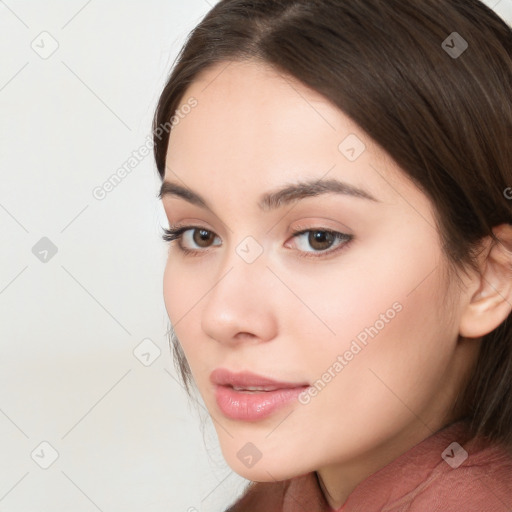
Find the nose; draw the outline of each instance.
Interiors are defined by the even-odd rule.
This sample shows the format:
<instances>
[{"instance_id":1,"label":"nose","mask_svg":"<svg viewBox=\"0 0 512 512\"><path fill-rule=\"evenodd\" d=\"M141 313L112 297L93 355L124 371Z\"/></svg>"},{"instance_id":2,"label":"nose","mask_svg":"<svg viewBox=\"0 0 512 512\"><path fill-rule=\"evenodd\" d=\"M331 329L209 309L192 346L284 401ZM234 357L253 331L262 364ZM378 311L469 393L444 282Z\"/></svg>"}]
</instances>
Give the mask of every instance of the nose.
<instances>
[{"instance_id":1,"label":"nose","mask_svg":"<svg viewBox=\"0 0 512 512\"><path fill-rule=\"evenodd\" d=\"M221 343L233 345L249 341L254 343L269 341L276 337L278 325L277 316L279 311L274 291L275 281L272 274L267 268L263 257L252 263L247 263L235 253L223 267L210 291L206 296L201 315L201 325L203 332L213 339Z\"/></svg>"}]
</instances>

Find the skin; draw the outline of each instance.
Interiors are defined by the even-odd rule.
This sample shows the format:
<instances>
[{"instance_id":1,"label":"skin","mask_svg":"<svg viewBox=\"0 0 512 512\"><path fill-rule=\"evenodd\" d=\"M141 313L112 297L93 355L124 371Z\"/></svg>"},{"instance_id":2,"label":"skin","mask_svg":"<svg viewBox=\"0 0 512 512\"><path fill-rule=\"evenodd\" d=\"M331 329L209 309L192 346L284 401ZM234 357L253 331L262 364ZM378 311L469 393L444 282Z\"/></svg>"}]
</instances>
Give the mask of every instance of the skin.
<instances>
[{"instance_id":1,"label":"skin","mask_svg":"<svg viewBox=\"0 0 512 512\"><path fill-rule=\"evenodd\" d=\"M342 112L317 93L257 62L220 63L203 73L187 90L181 104L193 96L199 103L171 132L165 180L184 186L203 196L214 212L169 194L162 199L169 224L193 225L211 232L211 241L203 242L190 230L180 242L197 254L184 255L177 240L171 243L164 275L164 297L166 309L190 366L196 384L214 423L225 460L235 472L253 481L284 480L316 470L329 505L339 508L359 482L456 418L451 416L452 406L479 352L480 336L493 329L511 310L506 304L485 323L490 292L482 291L482 281L471 274L459 288L449 276L430 201L406 176L391 158ZM257 422L234 421L224 416L217 405L209 375L214 368L223 367L235 371L250 371L281 381L314 383L347 350L358 334L374 324L397 302L402 308L307 405L296 402ZM301 199L273 210L263 211L257 205L262 194L311 178L341 180L370 192L378 201L332 193ZM308 243L308 235L292 236L296 228L345 232L355 237L345 246L336 241L324 250ZM350 134L355 134L367 147L355 161L349 161L337 146ZM250 265L237 254L236 247L249 235L260 244L263 253ZM263 454L256 464L248 469L236 454L249 441Z\"/></svg>"}]
</instances>

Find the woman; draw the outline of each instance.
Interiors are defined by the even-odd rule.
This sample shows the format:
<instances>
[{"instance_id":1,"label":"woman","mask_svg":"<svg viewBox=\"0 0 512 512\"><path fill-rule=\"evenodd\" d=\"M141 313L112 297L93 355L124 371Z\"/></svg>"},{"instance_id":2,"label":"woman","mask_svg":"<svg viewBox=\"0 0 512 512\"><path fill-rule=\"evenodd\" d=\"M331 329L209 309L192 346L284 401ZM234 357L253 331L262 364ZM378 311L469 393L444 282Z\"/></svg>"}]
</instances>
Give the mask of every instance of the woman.
<instances>
[{"instance_id":1,"label":"woman","mask_svg":"<svg viewBox=\"0 0 512 512\"><path fill-rule=\"evenodd\" d=\"M185 384L197 386L216 428L223 455L232 469L252 482L230 511L508 511L512 509L512 193L512 30L479 0L221 0L191 34L161 95L154 121L155 160L162 182L161 196L170 226L163 237L171 243L164 278L164 299L172 326L174 353Z\"/></svg>"}]
</instances>

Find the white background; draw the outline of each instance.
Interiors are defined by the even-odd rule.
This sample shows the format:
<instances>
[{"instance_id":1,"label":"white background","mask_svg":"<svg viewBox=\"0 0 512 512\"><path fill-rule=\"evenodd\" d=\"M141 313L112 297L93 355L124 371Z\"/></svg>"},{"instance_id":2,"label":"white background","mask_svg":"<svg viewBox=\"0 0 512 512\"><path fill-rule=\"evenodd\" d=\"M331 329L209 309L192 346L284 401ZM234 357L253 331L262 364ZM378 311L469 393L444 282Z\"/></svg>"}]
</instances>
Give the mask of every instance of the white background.
<instances>
[{"instance_id":1,"label":"white background","mask_svg":"<svg viewBox=\"0 0 512 512\"><path fill-rule=\"evenodd\" d=\"M245 481L229 469L223 460L211 422L191 404L176 379L167 339L168 320L162 296L162 276L167 251L159 236L166 219L157 197L160 182L151 153L133 168L123 181L100 201L92 192L104 183L148 140L155 105L176 56L187 35L216 1L212 0L161 0L141 1L74 0L30 1L0 0L0 233L0 510L31 512L157 511L220 512L242 491ZM507 22L512 23L512 0L488 1ZM138 344L147 339L141 350L154 362L147 367L133 354ZM58 251L46 254L44 236ZM55 450L59 457L46 469L40 467L51 463ZM51 56L43 54L58 45ZM32 247L42 250L37 258ZM204 437L200 419L205 418Z\"/></svg>"}]
</instances>

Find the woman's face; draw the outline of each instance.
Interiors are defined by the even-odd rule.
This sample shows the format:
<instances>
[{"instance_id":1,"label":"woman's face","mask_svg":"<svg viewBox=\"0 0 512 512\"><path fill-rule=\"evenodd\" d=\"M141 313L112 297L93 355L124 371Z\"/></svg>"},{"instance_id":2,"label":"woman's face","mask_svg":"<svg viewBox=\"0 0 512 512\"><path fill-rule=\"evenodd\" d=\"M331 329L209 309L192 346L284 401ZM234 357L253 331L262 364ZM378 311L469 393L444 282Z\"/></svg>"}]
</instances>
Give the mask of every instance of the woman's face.
<instances>
[{"instance_id":1,"label":"woman's face","mask_svg":"<svg viewBox=\"0 0 512 512\"><path fill-rule=\"evenodd\" d=\"M371 466L400 453L442 427L455 395L465 353L457 341L460 310L448 278L430 202L405 176L394 162L351 120L321 96L293 80L257 63L224 62L208 70L190 86L182 101L183 106L193 97L198 104L174 127L170 137L165 180L171 184L162 198L170 226L193 226L170 245L164 280L165 306L205 404L211 414L225 458L235 471L253 481L281 480L323 468L334 468L349 475L366 474ZM235 391L228 383L244 388L259 383L253 380L223 380L224 386L211 382L212 377L223 377L217 369L255 374L291 386L284 390Z\"/></svg>"}]
</instances>

